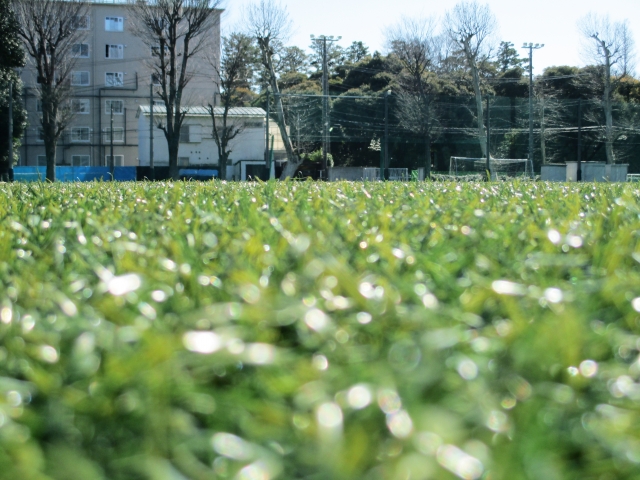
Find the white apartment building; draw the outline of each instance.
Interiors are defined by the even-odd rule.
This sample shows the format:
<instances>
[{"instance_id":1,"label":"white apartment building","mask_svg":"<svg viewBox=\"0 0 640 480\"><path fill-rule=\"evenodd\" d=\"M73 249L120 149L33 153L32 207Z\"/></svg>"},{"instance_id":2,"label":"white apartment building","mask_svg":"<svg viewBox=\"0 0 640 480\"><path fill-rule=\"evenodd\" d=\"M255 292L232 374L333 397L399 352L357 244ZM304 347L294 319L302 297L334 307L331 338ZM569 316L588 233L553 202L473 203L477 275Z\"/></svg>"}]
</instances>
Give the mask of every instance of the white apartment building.
<instances>
[{"instance_id":1,"label":"white apartment building","mask_svg":"<svg viewBox=\"0 0 640 480\"><path fill-rule=\"evenodd\" d=\"M72 105L76 115L58 143L56 161L58 165L89 166L104 166L109 164L111 137L110 125L113 111L113 140L115 166L135 166L139 165L138 152L138 122L136 118L139 106L150 104L150 85L152 78L149 63L152 59L151 48L134 35L129 0L90 0L89 15L80 23L86 30L86 37L73 48L78 59L70 78L72 89ZM206 105L212 102L217 89L212 80L214 69L210 63L219 65L220 25L218 20L212 33L207 34L209 47L200 53L202 58L190 58L190 70L194 73L183 97L187 105ZM20 165L31 166L46 164L39 114L40 107L37 94L35 68L27 64L21 76L26 88L24 98L29 122L20 151ZM218 19L223 10L217 10Z\"/></svg>"}]
</instances>

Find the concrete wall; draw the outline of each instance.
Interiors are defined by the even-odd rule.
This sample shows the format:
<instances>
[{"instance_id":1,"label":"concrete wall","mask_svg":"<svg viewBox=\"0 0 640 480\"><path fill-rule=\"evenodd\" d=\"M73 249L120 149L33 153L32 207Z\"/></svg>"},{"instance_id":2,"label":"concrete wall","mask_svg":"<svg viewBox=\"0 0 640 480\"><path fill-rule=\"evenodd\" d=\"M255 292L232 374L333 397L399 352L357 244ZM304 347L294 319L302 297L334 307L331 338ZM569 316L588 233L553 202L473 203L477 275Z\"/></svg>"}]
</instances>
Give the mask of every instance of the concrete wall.
<instances>
[{"instance_id":1,"label":"concrete wall","mask_svg":"<svg viewBox=\"0 0 640 480\"><path fill-rule=\"evenodd\" d=\"M628 164L617 164L611 165L607 164L605 168L605 177L611 182L627 182Z\"/></svg>"},{"instance_id":2,"label":"concrete wall","mask_svg":"<svg viewBox=\"0 0 640 480\"><path fill-rule=\"evenodd\" d=\"M600 162L584 162L582 165L582 175L583 181L606 182L627 182L628 164L617 164L611 165Z\"/></svg>"},{"instance_id":3,"label":"concrete wall","mask_svg":"<svg viewBox=\"0 0 640 480\"><path fill-rule=\"evenodd\" d=\"M567 166L564 164L548 164L541 167L541 180L546 181L564 182L567 181Z\"/></svg>"},{"instance_id":4,"label":"concrete wall","mask_svg":"<svg viewBox=\"0 0 640 480\"><path fill-rule=\"evenodd\" d=\"M581 162L582 177L582 181L589 182L627 182L628 164L609 165L601 162ZM541 179L547 181L573 182L577 180L577 162L568 162L565 164L555 164L543 165L541 168Z\"/></svg>"},{"instance_id":5,"label":"concrete wall","mask_svg":"<svg viewBox=\"0 0 640 480\"><path fill-rule=\"evenodd\" d=\"M606 181L606 164L601 162L582 162L581 166L582 174L582 181L589 182L602 182Z\"/></svg>"}]
</instances>

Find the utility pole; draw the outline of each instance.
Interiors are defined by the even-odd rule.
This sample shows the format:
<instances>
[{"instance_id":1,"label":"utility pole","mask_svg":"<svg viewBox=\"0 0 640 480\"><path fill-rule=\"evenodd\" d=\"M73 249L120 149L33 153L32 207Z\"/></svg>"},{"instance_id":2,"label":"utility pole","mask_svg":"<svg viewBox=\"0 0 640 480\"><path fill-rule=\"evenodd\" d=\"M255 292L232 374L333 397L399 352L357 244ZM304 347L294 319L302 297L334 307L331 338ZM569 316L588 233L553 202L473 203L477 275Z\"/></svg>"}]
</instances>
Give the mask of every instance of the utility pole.
<instances>
[{"instance_id":1,"label":"utility pole","mask_svg":"<svg viewBox=\"0 0 640 480\"><path fill-rule=\"evenodd\" d=\"M493 174L491 167L490 158L490 139L491 125L490 120L491 122L490 111L490 97L491 96L487 95L487 104L486 108L487 114L487 123L486 130L487 128L486 143L486 169L488 177L487 181L491 181Z\"/></svg>"},{"instance_id":2,"label":"utility pole","mask_svg":"<svg viewBox=\"0 0 640 480\"><path fill-rule=\"evenodd\" d=\"M544 44L524 43L522 48L525 48L529 50L529 160L533 177L534 138L533 140L533 76L532 53L534 49L539 49L544 47Z\"/></svg>"},{"instance_id":3,"label":"utility pole","mask_svg":"<svg viewBox=\"0 0 640 480\"><path fill-rule=\"evenodd\" d=\"M578 134L577 157L577 181L582 181L582 171L581 169L582 151L582 103L580 98L578 101Z\"/></svg>"},{"instance_id":4,"label":"utility pole","mask_svg":"<svg viewBox=\"0 0 640 480\"><path fill-rule=\"evenodd\" d=\"M115 164L114 157L114 153L113 130L113 102L111 103L110 118L110 160L109 164L111 179L113 182L114 178L114 168Z\"/></svg>"},{"instance_id":5,"label":"utility pole","mask_svg":"<svg viewBox=\"0 0 640 480\"><path fill-rule=\"evenodd\" d=\"M389 158L389 137L388 104L388 99L392 92L389 90L384 93L385 101L385 112L384 116L385 124L385 131L384 154L384 171L381 171L381 179L388 180Z\"/></svg>"},{"instance_id":6,"label":"utility pole","mask_svg":"<svg viewBox=\"0 0 640 480\"><path fill-rule=\"evenodd\" d=\"M154 137L153 133L154 123L154 111L153 88L153 81L150 84L150 137L149 135L150 142L149 152L150 164L150 170L151 180L155 180L154 154Z\"/></svg>"},{"instance_id":7,"label":"utility pole","mask_svg":"<svg viewBox=\"0 0 640 480\"><path fill-rule=\"evenodd\" d=\"M10 181L10 172L12 168L13 164L13 82L10 78L9 85L9 96L8 129L8 158L6 176L7 176L6 181Z\"/></svg>"},{"instance_id":8,"label":"utility pole","mask_svg":"<svg viewBox=\"0 0 640 480\"><path fill-rule=\"evenodd\" d=\"M323 97L322 110L323 132L322 151L323 155L322 160L322 168L327 176L327 159L330 148L329 133L329 94L328 71L328 57L327 44L341 40L341 36L336 37L323 35L317 36L311 35L311 40L317 44L320 44L322 49L322 69L323 73L322 80Z\"/></svg>"}]
</instances>

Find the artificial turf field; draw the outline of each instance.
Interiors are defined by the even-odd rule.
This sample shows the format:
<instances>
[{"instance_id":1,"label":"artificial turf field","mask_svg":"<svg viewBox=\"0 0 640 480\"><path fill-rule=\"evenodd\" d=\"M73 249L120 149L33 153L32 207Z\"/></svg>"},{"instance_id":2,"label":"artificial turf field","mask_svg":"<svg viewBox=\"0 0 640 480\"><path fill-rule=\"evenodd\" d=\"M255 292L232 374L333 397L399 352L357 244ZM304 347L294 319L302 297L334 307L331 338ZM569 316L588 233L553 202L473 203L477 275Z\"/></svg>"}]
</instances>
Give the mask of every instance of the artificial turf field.
<instances>
[{"instance_id":1,"label":"artificial turf field","mask_svg":"<svg viewBox=\"0 0 640 480\"><path fill-rule=\"evenodd\" d=\"M153 183L0 184L0 478L73 480L116 479L367 479L606 480L640 479L640 189L632 184L458 183L269 182L265 183Z\"/></svg>"}]
</instances>

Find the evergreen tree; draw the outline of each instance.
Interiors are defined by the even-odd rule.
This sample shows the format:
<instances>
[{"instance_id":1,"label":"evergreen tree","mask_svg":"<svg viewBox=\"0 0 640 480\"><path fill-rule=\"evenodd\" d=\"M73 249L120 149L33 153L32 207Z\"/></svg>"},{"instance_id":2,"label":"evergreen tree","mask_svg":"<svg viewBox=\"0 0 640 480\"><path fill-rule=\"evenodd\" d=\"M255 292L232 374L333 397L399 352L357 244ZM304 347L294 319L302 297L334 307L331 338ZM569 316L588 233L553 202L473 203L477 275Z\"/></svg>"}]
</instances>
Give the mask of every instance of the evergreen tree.
<instances>
[{"instance_id":1,"label":"evergreen tree","mask_svg":"<svg viewBox=\"0 0 640 480\"><path fill-rule=\"evenodd\" d=\"M514 47L513 43L506 41L501 41L498 50L496 62L499 73L503 73L516 68L525 68L526 60L518 56L518 52Z\"/></svg>"},{"instance_id":2,"label":"evergreen tree","mask_svg":"<svg viewBox=\"0 0 640 480\"><path fill-rule=\"evenodd\" d=\"M19 143L26 126L26 113L21 100L22 86L19 76L15 69L24 66L25 56L17 34L17 22L9 0L0 0L0 41L2 45L0 52L0 133L0 172L0 179L6 179L9 170L14 164ZM11 139L8 134L9 126L9 108L10 86L12 86L13 108L13 129ZM9 141L13 141L14 153L14 158L9 159Z\"/></svg>"},{"instance_id":3,"label":"evergreen tree","mask_svg":"<svg viewBox=\"0 0 640 480\"><path fill-rule=\"evenodd\" d=\"M353 64L358 62L362 60L369 55L369 48L361 41L354 41L345 51L345 57L346 61Z\"/></svg>"}]
</instances>

